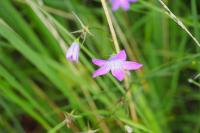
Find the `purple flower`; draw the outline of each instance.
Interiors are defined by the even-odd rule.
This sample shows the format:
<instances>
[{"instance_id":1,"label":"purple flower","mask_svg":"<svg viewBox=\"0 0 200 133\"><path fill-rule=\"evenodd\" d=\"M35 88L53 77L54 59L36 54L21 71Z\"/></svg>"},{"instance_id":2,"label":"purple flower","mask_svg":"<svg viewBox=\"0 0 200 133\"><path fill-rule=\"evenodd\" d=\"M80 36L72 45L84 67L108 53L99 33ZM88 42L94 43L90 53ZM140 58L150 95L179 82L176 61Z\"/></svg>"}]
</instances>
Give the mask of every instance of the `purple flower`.
<instances>
[{"instance_id":1,"label":"purple flower","mask_svg":"<svg viewBox=\"0 0 200 133\"><path fill-rule=\"evenodd\" d=\"M77 63L80 49L79 43L77 42L73 42L72 44L68 49L66 53L66 56L67 60L72 61L76 61Z\"/></svg>"},{"instance_id":2,"label":"purple flower","mask_svg":"<svg viewBox=\"0 0 200 133\"><path fill-rule=\"evenodd\" d=\"M93 77L95 77L106 74L107 73L110 71L111 71L112 75L118 79L120 81L122 81L124 79L125 75L125 71L128 70L135 70L140 68L141 66L142 68L142 64L140 64L136 62L130 61L126 61L126 54L125 50L120 51L118 54L117 54L111 57L107 60L103 60L95 59L92 60L93 64L98 65L96 66L100 66L100 68L93 73Z\"/></svg>"},{"instance_id":3,"label":"purple flower","mask_svg":"<svg viewBox=\"0 0 200 133\"><path fill-rule=\"evenodd\" d=\"M120 7L124 9L126 12L130 7L130 3L133 2L137 2L137 0L110 0L112 4L112 10L115 11Z\"/></svg>"}]
</instances>

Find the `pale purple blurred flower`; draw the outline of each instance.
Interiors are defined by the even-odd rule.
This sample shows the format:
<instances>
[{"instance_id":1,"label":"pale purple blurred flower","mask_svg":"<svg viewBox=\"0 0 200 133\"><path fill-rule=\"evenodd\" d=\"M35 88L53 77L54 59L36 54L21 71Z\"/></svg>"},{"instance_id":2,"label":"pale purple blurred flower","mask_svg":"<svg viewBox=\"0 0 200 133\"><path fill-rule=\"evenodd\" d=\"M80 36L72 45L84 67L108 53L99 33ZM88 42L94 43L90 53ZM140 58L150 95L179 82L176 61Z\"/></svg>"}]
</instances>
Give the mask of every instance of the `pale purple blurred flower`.
<instances>
[{"instance_id":1,"label":"pale purple blurred flower","mask_svg":"<svg viewBox=\"0 0 200 133\"><path fill-rule=\"evenodd\" d=\"M66 59L70 61L76 61L77 63L78 60L80 48L80 46L78 42L73 42L72 44L68 49L66 53Z\"/></svg>"},{"instance_id":2,"label":"pale purple blurred flower","mask_svg":"<svg viewBox=\"0 0 200 133\"><path fill-rule=\"evenodd\" d=\"M112 10L115 11L119 8L121 7L123 10L127 11L130 7L130 3L132 2L136 2L139 0L110 0L110 1L112 4Z\"/></svg>"},{"instance_id":3,"label":"pale purple blurred flower","mask_svg":"<svg viewBox=\"0 0 200 133\"><path fill-rule=\"evenodd\" d=\"M107 60L94 59L92 60L93 64L98 65L96 66L100 66L100 68L93 73L93 77L97 77L98 76L103 75L111 71L112 75L118 79L120 81L122 81L124 79L125 75L125 71L128 70L135 70L140 68L141 66L142 68L142 64L140 64L136 62L130 61L126 61L126 54L125 50L120 51L118 54L117 54L111 57Z\"/></svg>"}]
</instances>

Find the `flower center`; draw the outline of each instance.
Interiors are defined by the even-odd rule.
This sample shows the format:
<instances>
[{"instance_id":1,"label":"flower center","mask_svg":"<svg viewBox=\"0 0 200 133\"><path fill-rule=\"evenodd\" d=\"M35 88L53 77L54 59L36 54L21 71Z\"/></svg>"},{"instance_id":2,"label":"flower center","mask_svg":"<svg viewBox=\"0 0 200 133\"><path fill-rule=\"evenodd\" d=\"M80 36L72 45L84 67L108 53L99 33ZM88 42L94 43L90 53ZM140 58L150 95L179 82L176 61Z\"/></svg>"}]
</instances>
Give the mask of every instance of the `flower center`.
<instances>
[{"instance_id":1,"label":"flower center","mask_svg":"<svg viewBox=\"0 0 200 133\"><path fill-rule=\"evenodd\" d=\"M110 61L109 60L108 65L112 71L113 70L122 69L122 64L124 63L120 60L113 60L115 61Z\"/></svg>"}]
</instances>

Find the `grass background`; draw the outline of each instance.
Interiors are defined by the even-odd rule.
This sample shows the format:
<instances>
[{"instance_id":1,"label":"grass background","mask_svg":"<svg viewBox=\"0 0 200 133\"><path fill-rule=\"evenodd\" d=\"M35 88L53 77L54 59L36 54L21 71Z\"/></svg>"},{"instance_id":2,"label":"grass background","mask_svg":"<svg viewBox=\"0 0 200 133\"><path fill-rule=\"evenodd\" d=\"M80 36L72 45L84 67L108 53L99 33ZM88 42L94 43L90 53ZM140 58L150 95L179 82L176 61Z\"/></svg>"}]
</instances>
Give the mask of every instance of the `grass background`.
<instances>
[{"instance_id":1,"label":"grass background","mask_svg":"<svg viewBox=\"0 0 200 133\"><path fill-rule=\"evenodd\" d=\"M1 0L0 3L0 133L15 133L32 132L37 133L48 132L86 132L90 130L100 129L98 132L113 133L120 133L125 132L124 127L126 125L132 127L135 133L144 133L148 132L157 133L200 133L200 82L199 78L193 78L200 73L200 49L190 37L172 20L166 15L162 7L157 0L140 0L136 4L132 4L131 9L127 12L120 10L116 12L111 12L113 22L121 49L126 49L129 60L135 60L143 64L143 68L135 72L130 73L128 82L131 97L127 97L124 88L124 82L119 82L109 74L95 79L91 77L92 72L97 69L91 62L92 57L108 59L115 51L105 15L100 0ZM183 0L169 1L165 0L165 2L173 13L180 19L197 39L200 40L200 22L199 24L200 2L197 0ZM82 29L81 24L72 13L73 11L89 29L93 35L87 34L86 40L82 46L79 63L72 63L65 60L65 50L80 34L72 34L72 32ZM130 103L134 104L137 115L137 121L132 120L130 111L128 107ZM65 120L69 120L74 119L67 126ZM110 10L112 6L108 3Z\"/></svg>"}]
</instances>

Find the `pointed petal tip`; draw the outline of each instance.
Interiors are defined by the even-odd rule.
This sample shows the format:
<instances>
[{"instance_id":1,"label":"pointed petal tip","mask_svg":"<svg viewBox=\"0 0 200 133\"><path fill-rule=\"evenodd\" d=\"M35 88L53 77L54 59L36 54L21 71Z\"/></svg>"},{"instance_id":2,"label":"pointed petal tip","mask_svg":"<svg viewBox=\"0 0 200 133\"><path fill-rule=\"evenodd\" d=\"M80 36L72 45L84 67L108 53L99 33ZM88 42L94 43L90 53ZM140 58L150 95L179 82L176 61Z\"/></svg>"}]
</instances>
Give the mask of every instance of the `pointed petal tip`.
<instances>
[{"instance_id":1,"label":"pointed petal tip","mask_svg":"<svg viewBox=\"0 0 200 133\"><path fill-rule=\"evenodd\" d=\"M122 50L117 54L119 54L126 55L126 51L124 49Z\"/></svg>"},{"instance_id":2,"label":"pointed petal tip","mask_svg":"<svg viewBox=\"0 0 200 133\"><path fill-rule=\"evenodd\" d=\"M92 62L95 62L97 59L96 58L92 58Z\"/></svg>"},{"instance_id":3,"label":"pointed petal tip","mask_svg":"<svg viewBox=\"0 0 200 133\"><path fill-rule=\"evenodd\" d=\"M124 49L119 52L127 53L126 52L126 51Z\"/></svg>"},{"instance_id":4,"label":"pointed petal tip","mask_svg":"<svg viewBox=\"0 0 200 133\"><path fill-rule=\"evenodd\" d=\"M129 70L136 70L142 67L143 65L137 62L131 61L125 61L123 65L124 69Z\"/></svg>"},{"instance_id":5,"label":"pointed petal tip","mask_svg":"<svg viewBox=\"0 0 200 133\"><path fill-rule=\"evenodd\" d=\"M121 78L117 80L122 81L125 80L123 79L125 78Z\"/></svg>"},{"instance_id":6,"label":"pointed petal tip","mask_svg":"<svg viewBox=\"0 0 200 133\"><path fill-rule=\"evenodd\" d=\"M125 79L123 78L116 77L117 80L122 81Z\"/></svg>"},{"instance_id":7,"label":"pointed petal tip","mask_svg":"<svg viewBox=\"0 0 200 133\"><path fill-rule=\"evenodd\" d=\"M143 67L143 64L138 63L138 68L139 68Z\"/></svg>"},{"instance_id":8,"label":"pointed petal tip","mask_svg":"<svg viewBox=\"0 0 200 133\"><path fill-rule=\"evenodd\" d=\"M93 74L93 78L98 77L96 76L100 76L106 74L110 71L110 68L106 66L102 66L104 67L101 67L94 72Z\"/></svg>"},{"instance_id":9,"label":"pointed petal tip","mask_svg":"<svg viewBox=\"0 0 200 133\"><path fill-rule=\"evenodd\" d=\"M98 59L94 58L92 59L92 63L96 65L97 64L95 64Z\"/></svg>"},{"instance_id":10,"label":"pointed petal tip","mask_svg":"<svg viewBox=\"0 0 200 133\"><path fill-rule=\"evenodd\" d=\"M106 61L107 60L95 59L96 58L92 59L92 63L98 66L102 66L105 65Z\"/></svg>"},{"instance_id":11,"label":"pointed petal tip","mask_svg":"<svg viewBox=\"0 0 200 133\"><path fill-rule=\"evenodd\" d=\"M94 73L93 71L92 77L95 78L98 76L99 76L97 72L97 69Z\"/></svg>"},{"instance_id":12,"label":"pointed petal tip","mask_svg":"<svg viewBox=\"0 0 200 133\"><path fill-rule=\"evenodd\" d=\"M121 60L125 61L127 57L126 52L125 50L122 50L120 51L115 55L110 58L112 60L117 60L115 59L120 60Z\"/></svg>"},{"instance_id":13,"label":"pointed petal tip","mask_svg":"<svg viewBox=\"0 0 200 133\"><path fill-rule=\"evenodd\" d=\"M94 78L98 77L93 73L92 76Z\"/></svg>"},{"instance_id":14,"label":"pointed petal tip","mask_svg":"<svg viewBox=\"0 0 200 133\"><path fill-rule=\"evenodd\" d=\"M125 74L123 70L119 69L120 70L113 70L111 71L113 76L120 81L121 81L125 78Z\"/></svg>"}]
</instances>

